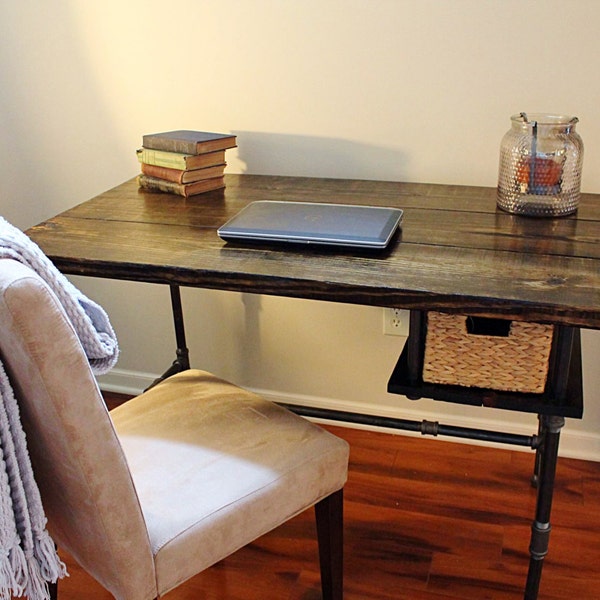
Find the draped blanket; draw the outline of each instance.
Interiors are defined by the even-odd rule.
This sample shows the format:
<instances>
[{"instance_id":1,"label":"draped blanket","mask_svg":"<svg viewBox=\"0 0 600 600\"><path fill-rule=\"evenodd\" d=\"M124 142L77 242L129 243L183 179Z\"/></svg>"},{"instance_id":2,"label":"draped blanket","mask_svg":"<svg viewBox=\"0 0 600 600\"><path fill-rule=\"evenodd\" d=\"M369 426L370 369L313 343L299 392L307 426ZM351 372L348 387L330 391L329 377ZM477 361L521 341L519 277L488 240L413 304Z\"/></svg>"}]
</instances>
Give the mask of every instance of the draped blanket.
<instances>
[{"instance_id":1,"label":"draped blanket","mask_svg":"<svg viewBox=\"0 0 600 600\"><path fill-rule=\"evenodd\" d=\"M25 434L21 425L18 405L4 368L0 363L0 600L10 600L12 596L26 596L30 600L49 600L48 583L66 575L66 568L58 556L53 542L46 529L47 522L27 449ZM80 340L94 373L103 374L110 370L118 360L118 345L114 331L104 310L84 295L61 274L35 243L19 230L0 217L0 258L12 258L28 266L44 280L60 301Z\"/></svg>"}]
</instances>

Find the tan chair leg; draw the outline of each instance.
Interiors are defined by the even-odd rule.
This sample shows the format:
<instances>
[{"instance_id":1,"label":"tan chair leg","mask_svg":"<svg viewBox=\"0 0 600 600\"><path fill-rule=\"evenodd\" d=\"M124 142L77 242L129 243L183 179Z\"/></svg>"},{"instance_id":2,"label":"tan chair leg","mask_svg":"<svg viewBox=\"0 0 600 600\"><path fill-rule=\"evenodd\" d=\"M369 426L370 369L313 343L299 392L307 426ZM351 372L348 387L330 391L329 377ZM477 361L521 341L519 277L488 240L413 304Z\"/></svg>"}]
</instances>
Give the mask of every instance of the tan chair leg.
<instances>
[{"instance_id":1,"label":"tan chair leg","mask_svg":"<svg viewBox=\"0 0 600 600\"><path fill-rule=\"evenodd\" d=\"M343 490L340 490L325 498L315 505L316 522L317 530L323 600L342 600L343 596Z\"/></svg>"}]
</instances>

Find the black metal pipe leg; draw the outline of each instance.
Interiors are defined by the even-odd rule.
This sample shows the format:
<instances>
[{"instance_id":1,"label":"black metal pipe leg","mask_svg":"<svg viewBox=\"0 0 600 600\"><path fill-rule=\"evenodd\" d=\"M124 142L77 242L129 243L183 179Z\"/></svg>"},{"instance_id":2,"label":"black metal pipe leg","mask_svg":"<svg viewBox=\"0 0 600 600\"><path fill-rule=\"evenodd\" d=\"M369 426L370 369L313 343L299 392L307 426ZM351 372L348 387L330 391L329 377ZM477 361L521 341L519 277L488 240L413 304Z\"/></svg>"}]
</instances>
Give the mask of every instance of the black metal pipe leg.
<instances>
[{"instance_id":1,"label":"black metal pipe leg","mask_svg":"<svg viewBox=\"0 0 600 600\"><path fill-rule=\"evenodd\" d=\"M176 351L177 361L180 366L182 371L190 368L189 357L189 352L186 343L183 312L179 285L170 285L171 301L177 348Z\"/></svg>"},{"instance_id":2,"label":"black metal pipe leg","mask_svg":"<svg viewBox=\"0 0 600 600\"><path fill-rule=\"evenodd\" d=\"M527 578L524 600L537 600L544 560L548 550L551 527L550 520L560 436L560 432L564 425L564 418L555 416L542 416L542 429L544 436L540 454L538 480L538 489L535 520L532 525L529 572Z\"/></svg>"},{"instance_id":3,"label":"black metal pipe leg","mask_svg":"<svg viewBox=\"0 0 600 600\"><path fill-rule=\"evenodd\" d=\"M160 382L174 374L190 369L189 352L186 343L185 330L182 305L179 286L175 285L170 285L170 291L172 311L176 340L176 358L169 368L159 377L153 381L147 389L150 389Z\"/></svg>"},{"instance_id":4,"label":"black metal pipe leg","mask_svg":"<svg viewBox=\"0 0 600 600\"><path fill-rule=\"evenodd\" d=\"M532 487L537 488L538 484L542 452L541 444L536 448L535 457L534 470L531 479L531 483ZM544 425L542 415L538 415L538 438L542 441L544 438Z\"/></svg>"}]
</instances>

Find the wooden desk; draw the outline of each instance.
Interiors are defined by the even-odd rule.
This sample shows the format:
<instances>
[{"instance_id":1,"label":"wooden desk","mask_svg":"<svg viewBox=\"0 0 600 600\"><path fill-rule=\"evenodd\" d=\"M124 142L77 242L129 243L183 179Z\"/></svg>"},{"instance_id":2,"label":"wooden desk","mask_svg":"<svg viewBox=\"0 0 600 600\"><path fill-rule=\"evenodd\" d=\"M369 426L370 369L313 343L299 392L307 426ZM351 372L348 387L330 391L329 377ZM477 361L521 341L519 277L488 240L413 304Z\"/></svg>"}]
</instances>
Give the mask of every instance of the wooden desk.
<instances>
[{"instance_id":1,"label":"wooden desk","mask_svg":"<svg viewBox=\"0 0 600 600\"><path fill-rule=\"evenodd\" d=\"M428 310L441 309L483 315L504 315L508 318L600 328L600 196L584 195L576 218L541 220L509 215L495 209L495 189L473 187L324 179L228 175L226 193L213 192L187 200L174 196L141 192L132 180L34 227L27 232L65 273L363 304ZM218 226L253 199L278 199L395 205L406 209L403 231L385 254L319 250L313 247L290 252L279 247L245 247L222 243L215 233Z\"/></svg>"},{"instance_id":2,"label":"wooden desk","mask_svg":"<svg viewBox=\"0 0 600 600\"><path fill-rule=\"evenodd\" d=\"M564 364L565 388L571 384L571 395L581 394L581 366L577 363L579 327L600 329L600 196L584 194L576 217L540 219L512 216L496 209L494 188L383 182L240 175L227 175L225 192L213 192L186 200L175 196L142 192L132 180L28 230L29 234L64 273L166 284L171 287L180 351L186 352L178 290L180 285L339 302L412 309L413 314L434 310L553 324L575 332L575 348L551 366L553 370ZM249 202L260 198L399 206L405 210L404 227L384 253L326 248L226 244L216 235L216 229ZM530 569L524 598L535 600L548 543L550 511L559 435L565 418L551 410L543 416L540 435L528 439L532 447L540 446L538 502L533 526ZM381 419L370 422L409 429L413 422L393 423ZM344 413L336 417L359 421L361 416ZM186 366L187 356L181 355L179 366Z\"/></svg>"}]
</instances>

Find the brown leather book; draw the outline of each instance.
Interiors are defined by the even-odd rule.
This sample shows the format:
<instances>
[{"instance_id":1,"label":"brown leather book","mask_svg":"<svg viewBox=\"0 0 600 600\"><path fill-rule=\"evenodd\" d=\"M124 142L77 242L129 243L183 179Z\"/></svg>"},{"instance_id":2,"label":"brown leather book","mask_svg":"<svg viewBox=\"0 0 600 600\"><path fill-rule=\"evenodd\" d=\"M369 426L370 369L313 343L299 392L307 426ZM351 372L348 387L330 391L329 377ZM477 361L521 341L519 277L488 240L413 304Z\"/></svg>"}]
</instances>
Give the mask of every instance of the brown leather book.
<instances>
[{"instance_id":1,"label":"brown leather book","mask_svg":"<svg viewBox=\"0 0 600 600\"><path fill-rule=\"evenodd\" d=\"M181 184L141 174L137 178L139 187L151 191L157 191L180 195L187 198L205 192L223 188L225 187L224 177L220 177L209 179L187 184Z\"/></svg>"},{"instance_id":2,"label":"brown leather book","mask_svg":"<svg viewBox=\"0 0 600 600\"><path fill-rule=\"evenodd\" d=\"M184 184L223 176L226 163L221 164L199 169L189 170L183 170L142 163L141 168L142 173L148 176L157 178L177 183Z\"/></svg>"}]
</instances>

